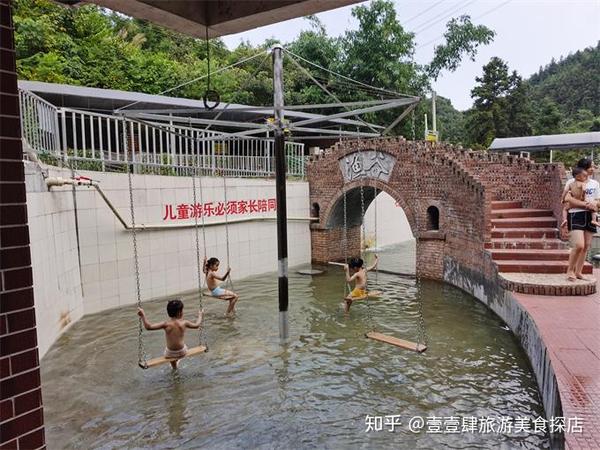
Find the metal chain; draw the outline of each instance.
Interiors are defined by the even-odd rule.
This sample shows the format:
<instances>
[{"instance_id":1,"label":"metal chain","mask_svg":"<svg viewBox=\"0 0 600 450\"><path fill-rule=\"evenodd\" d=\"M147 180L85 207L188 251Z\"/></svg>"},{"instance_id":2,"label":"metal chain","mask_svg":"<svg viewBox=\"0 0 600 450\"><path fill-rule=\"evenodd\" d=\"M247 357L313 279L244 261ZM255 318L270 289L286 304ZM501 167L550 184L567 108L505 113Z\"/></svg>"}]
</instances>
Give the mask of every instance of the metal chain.
<instances>
[{"instance_id":1,"label":"metal chain","mask_svg":"<svg viewBox=\"0 0 600 450\"><path fill-rule=\"evenodd\" d=\"M199 165L196 165L196 169L192 175L193 192L195 232L195 242L196 250L197 268L198 286L199 290L198 294L199 302L199 310L203 311L203 303L202 299L204 290L202 278L203 267L201 267L199 238L198 225L198 215L204 216L201 209L203 204L198 205L196 191L196 178ZM208 345L204 331L204 315L203 317L199 332L199 345L204 345L208 351ZM204 232L204 219L202 222L203 234Z\"/></svg>"},{"instance_id":2,"label":"metal chain","mask_svg":"<svg viewBox=\"0 0 600 450\"><path fill-rule=\"evenodd\" d=\"M373 186L373 191L374 213L375 217L374 224L374 244L375 252L379 251L378 250L378 240L377 231L378 227L377 218L377 203L376 199L377 195L377 190L376 186ZM376 286L380 286L378 284L378 265L376 265L375 270L375 278Z\"/></svg>"},{"instance_id":3,"label":"metal chain","mask_svg":"<svg viewBox=\"0 0 600 450\"><path fill-rule=\"evenodd\" d=\"M363 179L360 184L361 215L361 231L362 233L360 245L360 257L364 256L363 251L363 244L366 244L365 215L364 187L363 189L364 182ZM371 304L368 294L368 275L369 274L365 273L365 287L367 311L367 317L369 324L370 331L374 331L375 327L372 313ZM363 175L364 173L364 162L362 157L361 148L362 143L360 137L358 139L358 154L360 158ZM366 266L365 269L366 272Z\"/></svg>"},{"instance_id":4,"label":"metal chain","mask_svg":"<svg viewBox=\"0 0 600 450\"><path fill-rule=\"evenodd\" d=\"M414 141L416 140L416 136L415 119L415 112L413 108L411 115L412 115L411 119L412 125L412 140Z\"/></svg>"},{"instance_id":5,"label":"metal chain","mask_svg":"<svg viewBox=\"0 0 600 450\"><path fill-rule=\"evenodd\" d=\"M227 207L228 198L227 195L227 186L225 174L223 174L224 201L225 222L226 240L226 249L227 265L230 270L230 250L229 233L229 229ZM233 291L234 289L233 281L230 273L228 277L229 286Z\"/></svg>"},{"instance_id":6,"label":"metal chain","mask_svg":"<svg viewBox=\"0 0 600 450\"><path fill-rule=\"evenodd\" d=\"M418 312L418 317L417 344L423 343L426 347L428 344L428 337L427 335L423 312L423 307L420 276L417 273L416 278L416 289ZM420 226L419 227L420 219L419 220L420 213L420 204L417 191L418 188L417 183L417 170L416 172L418 157L418 151L415 144L413 168L413 183L415 204L416 240L416 245L418 245ZM414 111L413 113L413 119L414 117Z\"/></svg>"},{"instance_id":7,"label":"metal chain","mask_svg":"<svg viewBox=\"0 0 600 450\"><path fill-rule=\"evenodd\" d=\"M132 229L132 237L134 257L134 266L136 286L137 305L140 309L142 307L140 281L139 258L137 240L137 233L135 217L133 191L132 173L134 169L135 158L133 145L129 153L129 138L128 134L127 119L122 119L123 129L123 144L126 157L128 164L128 183L130 203L130 209ZM143 322L141 317L138 318L138 365L143 368L147 368L147 356L143 340ZM128 157L131 152L131 159Z\"/></svg>"}]
</instances>

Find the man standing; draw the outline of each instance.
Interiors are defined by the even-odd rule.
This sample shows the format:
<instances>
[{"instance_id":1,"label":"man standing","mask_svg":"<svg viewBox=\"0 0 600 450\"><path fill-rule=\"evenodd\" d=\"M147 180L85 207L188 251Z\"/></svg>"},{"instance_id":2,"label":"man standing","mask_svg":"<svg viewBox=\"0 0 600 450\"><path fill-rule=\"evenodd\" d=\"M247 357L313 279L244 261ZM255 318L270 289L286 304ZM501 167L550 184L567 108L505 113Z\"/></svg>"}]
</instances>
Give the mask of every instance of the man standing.
<instances>
[{"instance_id":1,"label":"man standing","mask_svg":"<svg viewBox=\"0 0 600 450\"><path fill-rule=\"evenodd\" d=\"M583 169L588 173L589 177L585 187L585 201L575 199L568 193L565 198L571 206L568 211L568 218L567 222L568 226L571 245L571 251L569 257L569 266L567 272L568 281L576 281L576 279L591 281L583 276L582 272L586 256L591 246L593 236L597 231L595 225L592 224L593 216L598 208L597 201L600 197L600 184L595 180L590 177L594 174L595 167L592 160L587 157L578 161L577 166ZM575 179L571 179L566 183L565 192L568 190L569 186Z\"/></svg>"}]
</instances>

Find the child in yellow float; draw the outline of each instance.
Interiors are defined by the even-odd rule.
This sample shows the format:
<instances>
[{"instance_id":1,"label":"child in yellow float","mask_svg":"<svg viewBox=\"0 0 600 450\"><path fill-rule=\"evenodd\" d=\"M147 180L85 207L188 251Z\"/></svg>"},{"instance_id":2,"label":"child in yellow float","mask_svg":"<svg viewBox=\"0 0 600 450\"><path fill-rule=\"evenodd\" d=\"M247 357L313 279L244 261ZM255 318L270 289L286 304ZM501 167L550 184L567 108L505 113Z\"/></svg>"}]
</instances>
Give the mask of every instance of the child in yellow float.
<instances>
[{"instance_id":1,"label":"child in yellow float","mask_svg":"<svg viewBox=\"0 0 600 450\"><path fill-rule=\"evenodd\" d=\"M367 294L366 288L367 284L367 272L371 271L376 268L378 261L378 256L375 254L375 260L372 266L365 269L364 262L361 258L351 258L348 264L344 264L344 268L346 273L346 280L349 284L354 281L354 289L351 291L349 296L345 298L346 305L345 306L345 311L347 314L353 301L366 298Z\"/></svg>"}]
</instances>

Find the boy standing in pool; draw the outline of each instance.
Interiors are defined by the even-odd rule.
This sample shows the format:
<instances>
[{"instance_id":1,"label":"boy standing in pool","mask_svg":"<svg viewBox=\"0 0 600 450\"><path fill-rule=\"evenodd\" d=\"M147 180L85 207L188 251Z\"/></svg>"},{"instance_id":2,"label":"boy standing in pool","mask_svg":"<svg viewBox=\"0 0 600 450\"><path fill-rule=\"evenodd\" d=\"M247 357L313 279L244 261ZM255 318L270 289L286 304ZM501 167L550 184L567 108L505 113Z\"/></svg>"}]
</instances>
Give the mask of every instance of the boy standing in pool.
<instances>
[{"instance_id":1,"label":"boy standing in pool","mask_svg":"<svg viewBox=\"0 0 600 450\"><path fill-rule=\"evenodd\" d=\"M183 358L187 353L188 349L184 341L184 336L186 328L197 329L201 327L203 316L203 310L200 310L196 322L192 322L183 319L183 302L178 299L168 301L167 308L169 320L153 324L148 321L142 308L138 308L138 314L141 318L144 326L146 330L156 330L165 329L166 345L164 356L167 358L178 358L170 363L173 369L177 368L178 359Z\"/></svg>"},{"instance_id":2,"label":"boy standing in pool","mask_svg":"<svg viewBox=\"0 0 600 450\"><path fill-rule=\"evenodd\" d=\"M227 317L235 312L235 305L239 299L239 295L232 291L221 288L218 281L225 281L230 274L232 268L228 268L226 272L222 277L218 276L217 272L219 268L220 262L217 258L213 257L204 260L204 272L206 276L207 287L210 291L212 296L230 302L226 312Z\"/></svg>"},{"instance_id":3,"label":"boy standing in pool","mask_svg":"<svg viewBox=\"0 0 600 450\"><path fill-rule=\"evenodd\" d=\"M344 264L344 268L346 273L346 280L348 283L355 282L354 288L345 299L345 312L348 313L351 305L354 300L366 298L367 294L366 290L367 282L367 272L373 270L377 265L379 256L375 255L375 260L372 266L365 269L364 266L364 261L360 258L351 258L348 264Z\"/></svg>"}]
</instances>

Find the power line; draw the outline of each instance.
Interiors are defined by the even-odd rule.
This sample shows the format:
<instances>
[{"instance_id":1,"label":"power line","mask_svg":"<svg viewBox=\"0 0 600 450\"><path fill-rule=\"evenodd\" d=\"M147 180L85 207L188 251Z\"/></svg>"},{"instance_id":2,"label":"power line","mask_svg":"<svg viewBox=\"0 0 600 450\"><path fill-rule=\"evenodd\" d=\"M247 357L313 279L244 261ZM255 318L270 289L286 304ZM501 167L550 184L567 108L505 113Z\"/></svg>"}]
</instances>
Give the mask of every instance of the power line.
<instances>
[{"instance_id":1,"label":"power line","mask_svg":"<svg viewBox=\"0 0 600 450\"><path fill-rule=\"evenodd\" d=\"M506 0L506 1L488 10L482 14L474 18L473 20L477 20L494 12L512 1L513 0ZM423 44L421 44L415 47L415 49L419 49L419 48L427 46L433 43L438 41L444 37L444 34L443 34Z\"/></svg>"},{"instance_id":2,"label":"power line","mask_svg":"<svg viewBox=\"0 0 600 450\"><path fill-rule=\"evenodd\" d=\"M464 8L476 0L466 1L461 2L458 6L455 5L445 10L439 14L431 18L415 28L412 32L416 35L433 25L439 22L444 20L454 14L455 12Z\"/></svg>"},{"instance_id":3,"label":"power line","mask_svg":"<svg viewBox=\"0 0 600 450\"><path fill-rule=\"evenodd\" d=\"M442 3L443 3L444 0L441 0L437 2L419 13L406 20L403 25L404 26L413 20L421 16L437 6Z\"/></svg>"}]
</instances>

